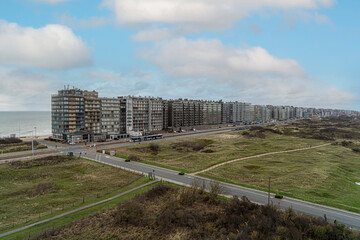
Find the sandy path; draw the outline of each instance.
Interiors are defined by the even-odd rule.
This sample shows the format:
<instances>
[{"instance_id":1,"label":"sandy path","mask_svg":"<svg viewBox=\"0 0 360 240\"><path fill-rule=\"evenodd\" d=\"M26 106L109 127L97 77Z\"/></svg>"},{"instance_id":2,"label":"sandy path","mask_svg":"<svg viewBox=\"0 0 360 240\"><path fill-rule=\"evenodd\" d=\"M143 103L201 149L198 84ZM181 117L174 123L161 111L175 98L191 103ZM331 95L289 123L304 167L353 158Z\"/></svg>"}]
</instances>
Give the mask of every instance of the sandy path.
<instances>
[{"instance_id":1,"label":"sandy path","mask_svg":"<svg viewBox=\"0 0 360 240\"><path fill-rule=\"evenodd\" d=\"M326 146L330 145L332 143L328 143L320 145L298 149L289 150L274 152L266 153L252 156L246 157L241 158L232 160L215 165L203 170L193 173L192 174L194 175L206 172L213 169L217 168L226 164L228 164L239 161L253 158L257 158L265 156L274 155L278 154L294 152L301 151L309 150Z\"/></svg>"}]
</instances>

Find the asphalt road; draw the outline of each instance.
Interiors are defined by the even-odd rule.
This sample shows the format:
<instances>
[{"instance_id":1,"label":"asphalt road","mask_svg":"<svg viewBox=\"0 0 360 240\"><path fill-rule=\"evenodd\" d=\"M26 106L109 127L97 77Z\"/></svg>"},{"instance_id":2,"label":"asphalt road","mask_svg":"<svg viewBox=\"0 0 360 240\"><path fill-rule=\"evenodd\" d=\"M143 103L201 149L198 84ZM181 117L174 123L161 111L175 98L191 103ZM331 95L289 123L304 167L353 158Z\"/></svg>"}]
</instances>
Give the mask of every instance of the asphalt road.
<instances>
[{"instance_id":1,"label":"asphalt road","mask_svg":"<svg viewBox=\"0 0 360 240\"><path fill-rule=\"evenodd\" d=\"M161 179L178 184L189 186L196 182L204 182L208 189L211 180L197 176L187 174L182 176L176 171L136 162L126 162L122 159L105 155L95 153L94 150L109 149L123 147L140 143L117 143L97 146L99 148L92 148L80 146L74 146L58 147L59 154L65 154L68 152L74 152L75 156L78 156L80 152L89 159L117 167L147 175L150 171L155 175L157 179ZM271 194L271 203L280 206L280 208L285 209L292 207L295 211L316 217L322 217L326 216L329 222L333 222L335 220L352 228L360 230L360 214L303 201L286 197L280 200L275 198L273 194ZM245 196L251 201L261 204L267 204L268 200L268 193L231 184L223 183L219 183L225 188L225 195L242 197ZM203 136L218 133L222 133L232 131L232 129L218 129L214 131L201 131L191 134L181 134L170 137L172 139L178 139L199 136ZM151 142L162 141L166 141L169 137L168 138L155 140ZM53 144L48 144L48 148L54 148Z\"/></svg>"},{"instance_id":2,"label":"asphalt road","mask_svg":"<svg viewBox=\"0 0 360 240\"><path fill-rule=\"evenodd\" d=\"M195 182L205 183L208 189L211 180L201 177L187 174L179 176L177 171L167 169L136 162L126 162L122 159L101 154L97 154L89 152L86 156L92 160L118 167L133 171L146 175L151 172L155 174L156 178L182 185L190 186ZM286 197L280 200L275 198L273 194L271 194L271 203L278 206L283 209L286 209L292 207L295 211L316 217L322 217L326 216L329 222L333 222L335 220L352 228L360 230L360 214L355 213L326 206L316 204L295 199ZM220 183L223 187L225 191L224 195L243 197L241 196L246 196L250 201L261 204L267 204L268 200L268 193L231 184L224 183Z\"/></svg>"}]
</instances>

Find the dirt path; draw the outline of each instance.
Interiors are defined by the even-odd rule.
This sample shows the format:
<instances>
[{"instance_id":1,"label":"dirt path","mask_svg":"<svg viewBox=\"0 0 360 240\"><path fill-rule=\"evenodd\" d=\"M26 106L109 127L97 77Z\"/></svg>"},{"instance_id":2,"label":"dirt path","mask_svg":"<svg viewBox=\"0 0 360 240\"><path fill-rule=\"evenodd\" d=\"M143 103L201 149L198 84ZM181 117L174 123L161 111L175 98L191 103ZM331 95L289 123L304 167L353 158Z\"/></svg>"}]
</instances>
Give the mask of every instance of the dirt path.
<instances>
[{"instance_id":1,"label":"dirt path","mask_svg":"<svg viewBox=\"0 0 360 240\"><path fill-rule=\"evenodd\" d=\"M194 175L206 172L213 169L217 168L226 164L232 163L238 161L254 158L257 158L265 156L280 154L285 153L295 152L300 151L309 150L326 146L330 145L332 143L327 143L321 145L309 147L305 148L297 149L282 151L266 153L252 156L246 157L241 158L232 160L215 165L203 170L196 172L192 173L192 175Z\"/></svg>"}]
</instances>

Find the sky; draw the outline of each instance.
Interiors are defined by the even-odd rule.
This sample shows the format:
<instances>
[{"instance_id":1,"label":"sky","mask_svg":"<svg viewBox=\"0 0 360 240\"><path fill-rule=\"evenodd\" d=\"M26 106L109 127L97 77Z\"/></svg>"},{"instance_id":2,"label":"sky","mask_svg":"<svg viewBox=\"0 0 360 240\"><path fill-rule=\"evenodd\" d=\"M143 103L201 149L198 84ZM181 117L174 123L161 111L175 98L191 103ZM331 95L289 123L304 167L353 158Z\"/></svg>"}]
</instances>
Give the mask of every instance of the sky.
<instances>
[{"instance_id":1,"label":"sky","mask_svg":"<svg viewBox=\"0 0 360 240\"><path fill-rule=\"evenodd\" d=\"M128 95L162 97L166 99L181 98L249 102L262 105L279 105L360 110L360 68L358 64L360 56L360 1L347 0L193 0L0 0L0 111L50 111L51 96L66 85L86 90L97 90L101 97L114 97Z\"/></svg>"}]
</instances>

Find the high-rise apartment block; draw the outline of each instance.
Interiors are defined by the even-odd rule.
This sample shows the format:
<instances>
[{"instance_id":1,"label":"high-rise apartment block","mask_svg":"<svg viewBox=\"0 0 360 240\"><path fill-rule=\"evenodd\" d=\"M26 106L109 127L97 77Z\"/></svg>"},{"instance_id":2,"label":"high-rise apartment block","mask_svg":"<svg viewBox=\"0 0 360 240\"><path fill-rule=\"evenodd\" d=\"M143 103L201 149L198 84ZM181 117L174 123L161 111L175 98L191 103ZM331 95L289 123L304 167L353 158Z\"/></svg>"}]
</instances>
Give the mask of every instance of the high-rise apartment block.
<instances>
[{"instance_id":1,"label":"high-rise apartment block","mask_svg":"<svg viewBox=\"0 0 360 240\"><path fill-rule=\"evenodd\" d=\"M139 97L127 96L118 98L124 103L126 111L126 119L125 117L126 125L126 133L139 132L158 131L163 130L164 112L164 104L162 98Z\"/></svg>"},{"instance_id":2,"label":"high-rise apartment block","mask_svg":"<svg viewBox=\"0 0 360 240\"><path fill-rule=\"evenodd\" d=\"M111 139L118 138L119 135L121 135L121 127L120 123L121 119L121 103L120 99L116 98L101 98L100 100L101 118L101 133L109 135Z\"/></svg>"},{"instance_id":3,"label":"high-rise apartment block","mask_svg":"<svg viewBox=\"0 0 360 240\"><path fill-rule=\"evenodd\" d=\"M127 137L130 135L142 135L150 132L154 132L171 129L176 130L183 127L190 128L203 125L238 124L250 124L256 122L265 122L307 118L317 118L333 116L350 115L359 116L359 112L339 110L307 108L289 106L253 105L249 103L239 102L229 102L181 99L171 100L165 100L161 98L149 97L121 96L117 98L100 98L97 91L84 91L76 88L70 89L65 87L63 90L59 90L57 94L52 95L52 133L54 139L75 142L93 142L108 139L115 139Z\"/></svg>"}]
</instances>

